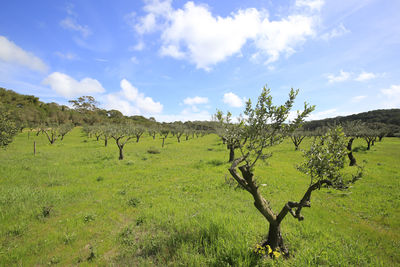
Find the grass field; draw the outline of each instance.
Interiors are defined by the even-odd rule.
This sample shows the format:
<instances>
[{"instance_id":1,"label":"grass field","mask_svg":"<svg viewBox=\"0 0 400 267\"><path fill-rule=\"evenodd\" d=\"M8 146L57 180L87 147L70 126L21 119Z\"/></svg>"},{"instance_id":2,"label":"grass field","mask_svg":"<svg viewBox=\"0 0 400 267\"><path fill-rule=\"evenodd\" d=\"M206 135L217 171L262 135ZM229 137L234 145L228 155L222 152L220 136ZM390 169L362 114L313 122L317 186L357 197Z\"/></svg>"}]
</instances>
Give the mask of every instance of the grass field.
<instances>
[{"instance_id":1,"label":"grass field","mask_svg":"<svg viewBox=\"0 0 400 267\"><path fill-rule=\"evenodd\" d=\"M354 145L357 161L365 166L364 176L348 191L336 191L325 189L314 192L310 208L302 210L306 220L299 222L288 215L282 224L282 233L292 256L288 259L260 259L251 252L254 246L265 238L268 231L267 222L254 207L251 195L225 182L225 177L229 178L227 160L228 152L215 134L176 143L176 137L169 137L163 149L160 140L144 135L137 144L134 140L124 147L125 160L118 161L118 148L111 139L105 148L103 142L88 138L77 127L62 140L50 145L43 135L37 136L20 133L6 150L0 150L0 266L84 265L105 266L276 266L400 266L400 139L386 138L366 152L364 140L357 139ZM274 148L274 154L268 165L260 163L256 169L257 180L264 185L261 190L277 213L288 200L299 201L309 182L308 178L295 169L295 164L301 161L301 151L295 151L292 143L288 141ZM37 155L33 155L33 140L37 142ZM159 150L159 154L148 153L148 149ZM299 147L306 148L309 143L308 139Z\"/></svg>"}]
</instances>

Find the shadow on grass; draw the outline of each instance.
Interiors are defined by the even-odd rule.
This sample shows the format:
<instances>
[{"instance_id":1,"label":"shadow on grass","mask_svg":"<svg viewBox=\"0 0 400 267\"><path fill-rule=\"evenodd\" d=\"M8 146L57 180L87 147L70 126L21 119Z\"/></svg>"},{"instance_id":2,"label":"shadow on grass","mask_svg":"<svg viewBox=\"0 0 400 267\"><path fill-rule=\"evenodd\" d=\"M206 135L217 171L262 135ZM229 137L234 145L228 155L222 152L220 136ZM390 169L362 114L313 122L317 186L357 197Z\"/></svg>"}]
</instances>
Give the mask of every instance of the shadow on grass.
<instances>
[{"instance_id":1,"label":"shadow on grass","mask_svg":"<svg viewBox=\"0 0 400 267\"><path fill-rule=\"evenodd\" d=\"M363 146L359 146L355 148L354 147L353 152L364 152L364 154L367 150L367 147Z\"/></svg>"},{"instance_id":2,"label":"shadow on grass","mask_svg":"<svg viewBox=\"0 0 400 267\"><path fill-rule=\"evenodd\" d=\"M133 226L123 230L120 234L120 241L127 253L120 254L116 260L116 264L127 265L137 262L151 262L157 265L174 265L176 264L190 266L188 265L197 264L209 266L255 266L260 263L260 258L245 246L240 246L233 236L221 225L213 222L209 222L193 227L184 226L174 229L169 228L162 231L158 230L152 233L137 233Z\"/></svg>"}]
</instances>

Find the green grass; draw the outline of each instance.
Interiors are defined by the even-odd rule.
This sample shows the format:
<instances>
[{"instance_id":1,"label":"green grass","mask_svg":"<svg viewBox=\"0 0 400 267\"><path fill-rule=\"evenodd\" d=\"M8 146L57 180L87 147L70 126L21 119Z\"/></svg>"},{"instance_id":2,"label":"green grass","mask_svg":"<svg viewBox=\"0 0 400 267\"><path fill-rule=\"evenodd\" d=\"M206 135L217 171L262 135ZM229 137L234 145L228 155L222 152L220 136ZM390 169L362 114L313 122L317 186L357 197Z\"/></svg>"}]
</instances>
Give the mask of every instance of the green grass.
<instances>
[{"instance_id":1,"label":"green grass","mask_svg":"<svg viewBox=\"0 0 400 267\"><path fill-rule=\"evenodd\" d=\"M322 265L335 266L400 266L400 139L385 138L366 152L364 140L356 140L355 144L357 161L365 166L365 175L347 192L324 189L313 193L311 207L302 211L306 220L299 222L288 215L282 224L283 235L292 255L290 259L266 260L258 258L251 252L255 245L264 239L268 229L266 221L253 206L251 195L226 183L228 151L214 134L177 143L176 138L170 136L162 149L162 140L143 135L138 144L134 141L124 147L124 160L118 161L118 148L111 139L107 146L83 135L77 127L63 139L50 146L43 135L28 137L27 131L18 135L8 149L0 151L0 266L66 265L125 266L312 266ZM310 181L294 167L301 161L301 151L295 151L292 143L288 141L272 149L274 153L268 164L260 163L255 170L261 190L277 213L288 200L299 201ZM37 142L37 155L33 155L33 140ZM309 140L304 140L300 147L307 148Z\"/></svg>"}]
</instances>

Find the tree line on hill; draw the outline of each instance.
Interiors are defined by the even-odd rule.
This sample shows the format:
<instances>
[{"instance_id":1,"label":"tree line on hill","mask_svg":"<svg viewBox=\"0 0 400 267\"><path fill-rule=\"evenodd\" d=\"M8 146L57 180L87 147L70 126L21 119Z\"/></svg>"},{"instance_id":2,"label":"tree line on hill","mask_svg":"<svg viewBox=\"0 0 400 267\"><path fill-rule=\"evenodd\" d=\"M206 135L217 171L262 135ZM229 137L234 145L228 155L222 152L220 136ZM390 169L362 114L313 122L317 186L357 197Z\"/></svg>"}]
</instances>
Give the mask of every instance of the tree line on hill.
<instances>
[{"instance_id":1,"label":"tree line on hill","mask_svg":"<svg viewBox=\"0 0 400 267\"><path fill-rule=\"evenodd\" d=\"M129 135L134 136L139 140L138 133L147 131L154 136L158 133L164 136L164 141L169 132L176 136L179 143L182 135L187 140L190 135L209 133L218 133L230 152L229 162L233 160L234 152L238 145L232 142L232 137L220 132L222 128L220 123L221 115L217 113L212 121L190 121L183 123L178 121L173 123L159 123L153 117L147 118L139 115L133 116L124 116L119 110L107 110L99 108L95 99L91 96L84 96L69 101L71 107L54 103L44 103L37 97L30 95L23 95L0 87L0 108L2 125L1 132L1 140L2 146L7 145L15 133L27 127L31 131L35 130L37 134L44 133L52 145L58 139L62 139L74 126L84 126L94 131L101 129L102 137L107 142L107 136L111 138L110 131L120 128L120 135L123 128L125 136ZM290 137L297 150L302 140L307 136L316 136L321 134L331 125L343 125L347 136L353 136L349 140L349 148L350 152L353 138L365 138L369 149L376 139L380 140L385 136L400 136L400 109L393 109L389 110L376 110L348 116L305 122L302 127L291 133ZM227 123L232 124L230 114ZM353 128L352 123L358 125Z\"/></svg>"}]
</instances>

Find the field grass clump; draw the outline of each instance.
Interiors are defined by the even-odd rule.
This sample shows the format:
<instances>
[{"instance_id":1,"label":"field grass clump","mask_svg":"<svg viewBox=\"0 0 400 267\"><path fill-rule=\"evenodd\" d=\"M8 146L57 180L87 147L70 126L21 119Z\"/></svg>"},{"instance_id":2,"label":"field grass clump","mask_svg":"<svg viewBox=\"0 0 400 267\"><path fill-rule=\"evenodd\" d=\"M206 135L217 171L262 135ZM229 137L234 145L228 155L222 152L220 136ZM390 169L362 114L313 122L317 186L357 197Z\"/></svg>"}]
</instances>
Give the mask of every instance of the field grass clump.
<instances>
[{"instance_id":1,"label":"field grass clump","mask_svg":"<svg viewBox=\"0 0 400 267\"><path fill-rule=\"evenodd\" d=\"M80 128L76 128L59 144L49 145L44 135L27 137L27 131L17 135L7 149L0 152L0 266L41 266L48 265L71 266L79 265L104 266L335 266L400 266L400 172L400 139L387 137L367 151L354 152L357 162L364 166L363 175L349 190L337 192L323 188L314 193L311 208L303 210L305 221L299 222L288 216L282 223L282 233L292 255L289 259L259 257L253 252L255 245L265 240L268 230L267 223L254 207L252 198L244 190L235 190L236 184L226 181L229 177L228 151L216 134L177 142L176 138L168 136L161 154L148 153L149 147L161 147L160 140L147 136L142 136L139 143L129 143L124 150L126 158L119 162L114 147L82 137ZM260 185L259 190L271 199L270 206L279 211L287 201L300 199L309 183L309 178L296 170L296 165L302 161L301 151L294 151L292 142L288 140L273 149L269 164L260 163L255 175ZM353 147L365 147L365 141L356 139ZM312 138L306 138L300 147L306 149ZM37 152L35 157L30 149L36 140ZM43 207L50 207L48 215L43 216Z\"/></svg>"},{"instance_id":2,"label":"field grass clump","mask_svg":"<svg viewBox=\"0 0 400 267\"><path fill-rule=\"evenodd\" d=\"M131 198L127 201L129 202L127 202L129 206L133 207L137 207L139 205L140 201L138 198L134 197Z\"/></svg>"},{"instance_id":3,"label":"field grass clump","mask_svg":"<svg viewBox=\"0 0 400 267\"><path fill-rule=\"evenodd\" d=\"M147 153L152 154L160 154L161 153L160 150L154 147L150 147L147 151Z\"/></svg>"}]
</instances>

